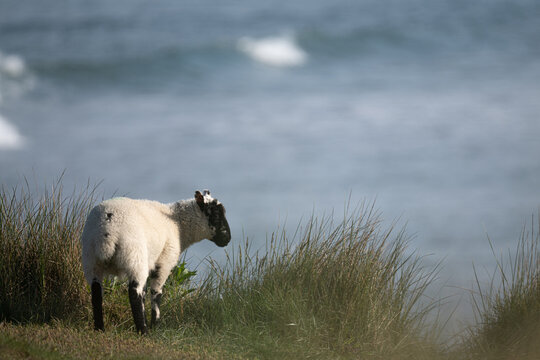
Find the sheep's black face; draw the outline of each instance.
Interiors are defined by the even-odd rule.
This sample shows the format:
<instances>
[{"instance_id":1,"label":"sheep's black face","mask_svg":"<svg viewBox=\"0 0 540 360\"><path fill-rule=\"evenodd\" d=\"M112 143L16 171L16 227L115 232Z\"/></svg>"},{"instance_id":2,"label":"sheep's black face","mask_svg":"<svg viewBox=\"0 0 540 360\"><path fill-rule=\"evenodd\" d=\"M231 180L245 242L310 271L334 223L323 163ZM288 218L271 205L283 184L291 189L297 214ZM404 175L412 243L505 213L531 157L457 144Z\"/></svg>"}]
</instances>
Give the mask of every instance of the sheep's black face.
<instances>
[{"instance_id":1,"label":"sheep's black face","mask_svg":"<svg viewBox=\"0 0 540 360\"><path fill-rule=\"evenodd\" d=\"M214 235L210 240L214 242L217 246L224 247L230 242L231 238L230 228L225 215L226 212L224 207L220 202L215 199L212 199L209 195L209 191L205 190L205 194L204 198L197 190L195 197L198 205L207 218L209 226L213 231Z\"/></svg>"},{"instance_id":2,"label":"sheep's black face","mask_svg":"<svg viewBox=\"0 0 540 360\"><path fill-rule=\"evenodd\" d=\"M229 225L227 220L225 216L225 209L223 205L214 200L212 203L208 204L207 208L210 227L215 231L215 236L211 239L217 246L223 247L227 245L231 239L231 235Z\"/></svg>"}]
</instances>

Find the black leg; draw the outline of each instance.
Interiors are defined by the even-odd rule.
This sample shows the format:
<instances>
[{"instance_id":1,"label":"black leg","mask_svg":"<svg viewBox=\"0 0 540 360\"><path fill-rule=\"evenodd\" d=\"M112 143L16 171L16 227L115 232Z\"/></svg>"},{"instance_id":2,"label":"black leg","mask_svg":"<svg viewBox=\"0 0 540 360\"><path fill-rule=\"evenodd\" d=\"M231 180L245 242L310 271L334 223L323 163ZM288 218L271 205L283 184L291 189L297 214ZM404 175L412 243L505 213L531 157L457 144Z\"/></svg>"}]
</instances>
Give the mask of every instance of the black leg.
<instances>
[{"instance_id":1,"label":"black leg","mask_svg":"<svg viewBox=\"0 0 540 360\"><path fill-rule=\"evenodd\" d=\"M93 310L94 322L94 330L104 331L103 313L102 302L102 288L100 283L96 280L93 280L91 287L91 293Z\"/></svg>"},{"instance_id":2,"label":"black leg","mask_svg":"<svg viewBox=\"0 0 540 360\"><path fill-rule=\"evenodd\" d=\"M159 319L159 315L160 310L159 308L161 303L162 293L158 293L154 290L152 288L151 293L151 301L152 305L151 316L151 327L154 327L157 323Z\"/></svg>"},{"instance_id":3,"label":"black leg","mask_svg":"<svg viewBox=\"0 0 540 360\"><path fill-rule=\"evenodd\" d=\"M144 334L147 332L146 320L144 310L144 295L137 293L138 281L131 281L129 284L129 288L128 290L130 303L135 324L137 332Z\"/></svg>"}]
</instances>

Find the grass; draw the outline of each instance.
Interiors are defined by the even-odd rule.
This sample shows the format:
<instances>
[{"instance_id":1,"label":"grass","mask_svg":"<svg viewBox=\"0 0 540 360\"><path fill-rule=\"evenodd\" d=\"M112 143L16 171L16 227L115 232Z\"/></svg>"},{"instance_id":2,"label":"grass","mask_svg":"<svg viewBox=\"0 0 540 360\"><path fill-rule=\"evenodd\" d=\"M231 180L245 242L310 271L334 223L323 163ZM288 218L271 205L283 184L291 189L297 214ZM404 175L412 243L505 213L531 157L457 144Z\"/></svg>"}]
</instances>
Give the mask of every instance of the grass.
<instances>
[{"instance_id":1,"label":"grass","mask_svg":"<svg viewBox=\"0 0 540 360\"><path fill-rule=\"evenodd\" d=\"M516 250L505 257L495 257L497 266L489 286L482 286L477 279L477 292L473 298L479 325L470 329L469 337L464 340L464 344L471 359L538 359L540 355L540 293L540 234L533 221L529 230L524 229L518 242ZM540 225L540 217L536 223Z\"/></svg>"},{"instance_id":2,"label":"grass","mask_svg":"<svg viewBox=\"0 0 540 360\"><path fill-rule=\"evenodd\" d=\"M89 187L80 194L73 193L65 198L60 180L51 189L44 192L40 197L36 197L31 193L29 184L10 190L0 188L0 249L1 253L0 272L0 320L24 322L47 322L54 318L76 315L73 311L84 307L89 302L82 273L79 237L84 225L85 216L90 206L94 201L94 192Z\"/></svg>"},{"instance_id":3,"label":"grass","mask_svg":"<svg viewBox=\"0 0 540 360\"><path fill-rule=\"evenodd\" d=\"M506 258L497 259L498 270L488 287L479 286L474 298L478 320L459 344L448 346L437 336L441 326L430 314L437 313L439 304L424 295L437 273L437 268L423 268L421 257L407 250L407 237L404 230L392 226L385 228L372 206L361 205L355 209L346 209L338 220L334 215L314 217L300 224L293 235L280 230L268 236L266 248L254 251L248 239L229 251L227 263L219 264L209 260L209 271L194 284L191 280L195 274L181 266L177 267L167 282L162 305L162 323L143 338L134 332L125 282L111 277L105 285L104 304L106 333L91 331L91 313L88 288L85 283L80 262L81 250L79 239L87 212L96 201L94 187L64 195L60 181L39 197L32 193L28 184L15 190L0 189L0 352L0 358L62 359L67 358L123 358L264 359L287 358L344 359L485 359L538 358L540 350L536 340L540 338L539 233L535 228L523 233L517 251Z\"/></svg>"},{"instance_id":4,"label":"grass","mask_svg":"<svg viewBox=\"0 0 540 360\"><path fill-rule=\"evenodd\" d=\"M417 257L405 254L406 239L403 231L383 230L372 209L360 207L335 225L332 217L312 218L290 239L284 231L271 235L264 253L249 254L249 242L239 248L224 266L211 263L213 271L198 290L184 302L184 321L224 337L226 343L235 343L247 347L256 345L248 355L263 354L270 358L281 356L301 355L305 357L330 356L374 356L384 358L396 358L413 350L420 344L425 345L434 342L423 333L426 316L432 308L432 303L423 304L423 293L433 278L434 272L424 272Z\"/></svg>"},{"instance_id":5,"label":"grass","mask_svg":"<svg viewBox=\"0 0 540 360\"><path fill-rule=\"evenodd\" d=\"M91 331L87 328L65 324L57 321L50 324L28 324L24 326L7 323L0 323L0 359L108 359L112 358L125 359L146 359L150 358L169 359L217 359L220 355L202 347L190 347L180 343L181 339L177 337L164 338L155 334L148 337L141 337L131 331L109 331L105 333Z\"/></svg>"}]
</instances>

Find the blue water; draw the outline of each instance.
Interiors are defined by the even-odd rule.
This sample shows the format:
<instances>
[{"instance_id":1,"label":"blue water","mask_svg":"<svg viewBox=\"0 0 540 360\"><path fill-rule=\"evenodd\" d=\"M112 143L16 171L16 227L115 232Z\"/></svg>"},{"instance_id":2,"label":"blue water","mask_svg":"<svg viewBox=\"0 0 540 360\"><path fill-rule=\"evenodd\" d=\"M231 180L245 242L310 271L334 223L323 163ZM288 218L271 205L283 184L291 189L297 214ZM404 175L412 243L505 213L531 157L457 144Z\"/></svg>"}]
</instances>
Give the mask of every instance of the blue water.
<instances>
[{"instance_id":1,"label":"blue water","mask_svg":"<svg viewBox=\"0 0 540 360\"><path fill-rule=\"evenodd\" d=\"M387 224L399 217L412 236L411 248L428 255L427 263L444 260L440 278L448 285L469 288L473 282L472 264L490 271L495 264L486 239L488 233L497 252L514 246L524 225L540 207L540 2L536 0L409 0L219 2L201 1L91 1L75 0L55 2L0 0L0 184L10 187L20 183L24 176L51 183L64 171L65 188L103 181L100 188L105 197L119 194L168 202L192 196L195 189L209 188L226 205L234 239L239 243L244 235L261 245L279 223L294 229L300 218L333 210L340 214L350 194L353 203L375 200ZM205 241L189 250L189 260L196 266L207 253L219 258L223 252Z\"/></svg>"}]
</instances>

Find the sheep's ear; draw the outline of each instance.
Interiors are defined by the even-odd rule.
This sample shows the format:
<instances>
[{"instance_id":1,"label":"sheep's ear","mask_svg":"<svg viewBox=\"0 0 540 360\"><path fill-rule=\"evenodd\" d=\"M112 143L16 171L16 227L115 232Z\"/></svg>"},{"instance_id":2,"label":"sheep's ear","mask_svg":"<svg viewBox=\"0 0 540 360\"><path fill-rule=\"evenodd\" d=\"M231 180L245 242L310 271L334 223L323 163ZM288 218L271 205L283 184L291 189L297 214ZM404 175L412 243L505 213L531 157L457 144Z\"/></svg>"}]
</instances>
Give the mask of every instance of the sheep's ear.
<instances>
[{"instance_id":1,"label":"sheep's ear","mask_svg":"<svg viewBox=\"0 0 540 360\"><path fill-rule=\"evenodd\" d=\"M200 191L196 191L195 194L195 199L197 204L201 209L202 211L204 208L204 198Z\"/></svg>"}]
</instances>

